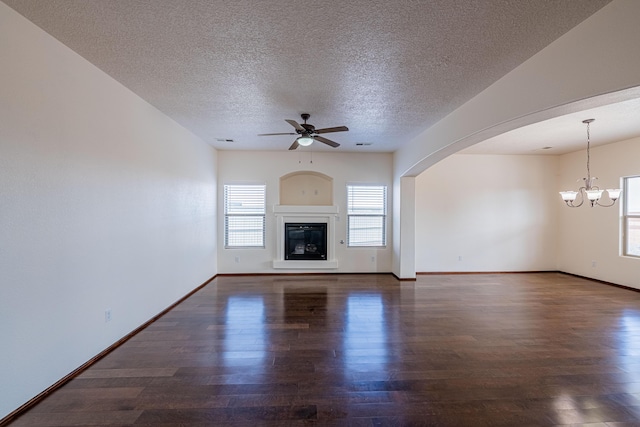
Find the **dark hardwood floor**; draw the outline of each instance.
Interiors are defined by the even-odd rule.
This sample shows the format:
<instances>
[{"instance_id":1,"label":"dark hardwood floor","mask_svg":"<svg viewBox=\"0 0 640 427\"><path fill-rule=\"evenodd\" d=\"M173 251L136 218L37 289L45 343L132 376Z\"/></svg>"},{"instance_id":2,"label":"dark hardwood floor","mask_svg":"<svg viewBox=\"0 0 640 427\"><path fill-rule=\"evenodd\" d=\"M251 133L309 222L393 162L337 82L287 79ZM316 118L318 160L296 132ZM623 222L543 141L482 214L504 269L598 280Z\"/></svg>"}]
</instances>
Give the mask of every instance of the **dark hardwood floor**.
<instances>
[{"instance_id":1,"label":"dark hardwood floor","mask_svg":"<svg viewBox=\"0 0 640 427\"><path fill-rule=\"evenodd\" d=\"M550 426L555 425L640 426L640 293L557 273L531 274L443 275L419 276L417 282L401 282L388 275L324 275L219 277L12 423L11 426L272 426L324 425L347 426Z\"/></svg>"}]
</instances>

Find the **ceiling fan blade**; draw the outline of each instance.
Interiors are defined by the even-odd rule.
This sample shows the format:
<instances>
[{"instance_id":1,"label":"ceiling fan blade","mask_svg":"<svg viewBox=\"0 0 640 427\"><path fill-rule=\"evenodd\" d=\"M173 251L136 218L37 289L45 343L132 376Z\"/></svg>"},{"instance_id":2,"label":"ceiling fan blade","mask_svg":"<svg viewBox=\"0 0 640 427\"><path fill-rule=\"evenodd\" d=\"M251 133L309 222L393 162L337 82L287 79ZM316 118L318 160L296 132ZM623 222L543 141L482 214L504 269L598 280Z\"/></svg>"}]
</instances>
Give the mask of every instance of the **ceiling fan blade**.
<instances>
[{"instance_id":1,"label":"ceiling fan blade","mask_svg":"<svg viewBox=\"0 0 640 427\"><path fill-rule=\"evenodd\" d=\"M336 142L320 136L313 136L314 140L321 142L335 148L340 146L340 144Z\"/></svg>"},{"instance_id":2,"label":"ceiling fan blade","mask_svg":"<svg viewBox=\"0 0 640 427\"><path fill-rule=\"evenodd\" d=\"M348 131L349 129L345 126L341 126L337 127L333 127L329 128L317 129L314 132L318 134L336 132Z\"/></svg>"},{"instance_id":3,"label":"ceiling fan blade","mask_svg":"<svg viewBox=\"0 0 640 427\"><path fill-rule=\"evenodd\" d=\"M300 124L293 120L287 119L284 120L295 128L300 131L306 131L306 129L300 125Z\"/></svg>"},{"instance_id":4,"label":"ceiling fan blade","mask_svg":"<svg viewBox=\"0 0 640 427\"><path fill-rule=\"evenodd\" d=\"M267 134L259 134L256 136L268 136L285 135L296 135L296 133L269 133Z\"/></svg>"},{"instance_id":5,"label":"ceiling fan blade","mask_svg":"<svg viewBox=\"0 0 640 427\"><path fill-rule=\"evenodd\" d=\"M297 138L289 148L288 150L294 150L298 148L299 144L297 140Z\"/></svg>"}]
</instances>

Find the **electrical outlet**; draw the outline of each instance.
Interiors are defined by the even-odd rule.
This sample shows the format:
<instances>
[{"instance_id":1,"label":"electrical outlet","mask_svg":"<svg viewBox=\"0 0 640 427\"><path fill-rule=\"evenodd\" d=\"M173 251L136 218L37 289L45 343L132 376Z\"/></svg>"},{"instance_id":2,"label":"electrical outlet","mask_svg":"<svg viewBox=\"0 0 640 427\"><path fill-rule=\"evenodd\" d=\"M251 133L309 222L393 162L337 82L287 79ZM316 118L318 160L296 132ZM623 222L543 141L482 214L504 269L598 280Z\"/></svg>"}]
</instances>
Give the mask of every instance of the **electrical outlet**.
<instances>
[{"instance_id":1,"label":"electrical outlet","mask_svg":"<svg viewBox=\"0 0 640 427\"><path fill-rule=\"evenodd\" d=\"M458 261L462 261L462 256L458 256Z\"/></svg>"},{"instance_id":2,"label":"electrical outlet","mask_svg":"<svg viewBox=\"0 0 640 427\"><path fill-rule=\"evenodd\" d=\"M592 268L596 268L597 266L597 262L595 261L593 261L591 262Z\"/></svg>"},{"instance_id":3,"label":"electrical outlet","mask_svg":"<svg viewBox=\"0 0 640 427\"><path fill-rule=\"evenodd\" d=\"M375 256L371 256L371 262L375 262Z\"/></svg>"},{"instance_id":4,"label":"electrical outlet","mask_svg":"<svg viewBox=\"0 0 640 427\"><path fill-rule=\"evenodd\" d=\"M239 258L237 255L235 258L235 263L239 263Z\"/></svg>"},{"instance_id":5,"label":"electrical outlet","mask_svg":"<svg viewBox=\"0 0 640 427\"><path fill-rule=\"evenodd\" d=\"M110 322L112 317L112 313L111 309L106 309L104 313L104 315L105 323L106 323Z\"/></svg>"}]
</instances>

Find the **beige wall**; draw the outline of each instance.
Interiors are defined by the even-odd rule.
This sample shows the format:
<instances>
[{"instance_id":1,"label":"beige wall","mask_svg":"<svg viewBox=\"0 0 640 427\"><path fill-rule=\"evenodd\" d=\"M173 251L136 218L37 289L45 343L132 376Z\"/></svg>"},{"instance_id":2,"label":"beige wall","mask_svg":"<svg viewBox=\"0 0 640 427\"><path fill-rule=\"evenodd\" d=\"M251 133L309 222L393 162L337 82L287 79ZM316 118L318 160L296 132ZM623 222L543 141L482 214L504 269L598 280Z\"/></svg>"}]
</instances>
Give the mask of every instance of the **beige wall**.
<instances>
[{"instance_id":1,"label":"beige wall","mask_svg":"<svg viewBox=\"0 0 640 427\"><path fill-rule=\"evenodd\" d=\"M416 178L416 271L421 272L557 270L640 289L640 259L622 256L621 204L608 208L582 206L574 209L566 207L558 194L559 190L579 188L578 180L586 175L586 152L581 150L560 156L453 155L431 167ZM601 188L621 187L621 177L640 175L640 138L636 138L591 149L591 170Z\"/></svg>"},{"instance_id":2,"label":"beige wall","mask_svg":"<svg viewBox=\"0 0 640 427\"><path fill-rule=\"evenodd\" d=\"M416 271L421 272L459 272L556 270L555 215L558 199L555 194L557 157L548 156L466 155L460 154L448 157L419 175L416 180Z\"/></svg>"},{"instance_id":3,"label":"beige wall","mask_svg":"<svg viewBox=\"0 0 640 427\"><path fill-rule=\"evenodd\" d=\"M640 289L640 259L621 256L621 207L618 202L618 206L607 208L583 206L579 208L571 209L562 205L558 212L559 231L558 236L558 268L563 271ZM591 174L599 178L595 183L602 188L615 188L621 186L620 179L625 176L640 175L640 138L633 139L591 149ZM586 152L583 150L561 156L559 160L559 174L557 190L576 189L580 184L575 181L586 176Z\"/></svg>"},{"instance_id":4,"label":"beige wall","mask_svg":"<svg viewBox=\"0 0 640 427\"><path fill-rule=\"evenodd\" d=\"M314 152L311 158L309 150L299 149L295 152L265 152L219 151L218 182L219 223L218 256L219 273L264 273L273 272L284 273L299 272L299 270L273 270L272 263L276 255L276 219L273 213L273 205L279 204L280 177L298 171L308 171L321 173L333 178L333 203L340 209L336 223L335 245L338 270L322 270L326 272L391 272L391 225L393 218L389 210L387 220L387 248L347 248L345 244L339 244L341 240L346 241L346 185L366 183L388 185L388 200L392 199L392 154L374 154ZM258 183L266 184L267 211L266 220L266 247L262 249L224 249L223 230L224 222L223 199L223 184Z\"/></svg>"},{"instance_id":5,"label":"beige wall","mask_svg":"<svg viewBox=\"0 0 640 427\"><path fill-rule=\"evenodd\" d=\"M216 273L216 151L0 2L0 207L0 419L207 280ZM106 309L111 309L111 322L105 322Z\"/></svg>"}]
</instances>

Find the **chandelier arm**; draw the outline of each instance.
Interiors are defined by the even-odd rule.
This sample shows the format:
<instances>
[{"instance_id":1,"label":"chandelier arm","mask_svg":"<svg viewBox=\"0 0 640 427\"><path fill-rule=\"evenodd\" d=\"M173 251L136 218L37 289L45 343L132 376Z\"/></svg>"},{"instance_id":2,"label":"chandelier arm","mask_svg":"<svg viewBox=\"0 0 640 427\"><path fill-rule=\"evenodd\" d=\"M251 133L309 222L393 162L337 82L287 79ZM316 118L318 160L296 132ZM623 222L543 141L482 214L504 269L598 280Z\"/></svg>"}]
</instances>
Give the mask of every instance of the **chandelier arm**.
<instances>
[{"instance_id":1,"label":"chandelier arm","mask_svg":"<svg viewBox=\"0 0 640 427\"><path fill-rule=\"evenodd\" d=\"M577 208L583 205L583 200L581 200L581 201L578 205L574 205L573 202L569 201L567 201L565 202L567 206L573 208Z\"/></svg>"},{"instance_id":2,"label":"chandelier arm","mask_svg":"<svg viewBox=\"0 0 640 427\"><path fill-rule=\"evenodd\" d=\"M611 207L616 204L617 199L615 200L614 200L609 204L602 204L598 201L595 202L596 205L603 207Z\"/></svg>"},{"instance_id":3,"label":"chandelier arm","mask_svg":"<svg viewBox=\"0 0 640 427\"><path fill-rule=\"evenodd\" d=\"M585 197L585 193L583 192L587 189L584 187L580 187L578 191L578 193L580 196L580 203L576 205L574 203L575 199L574 201L566 201L567 206L574 208L580 207L584 203Z\"/></svg>"}]
</instances>

